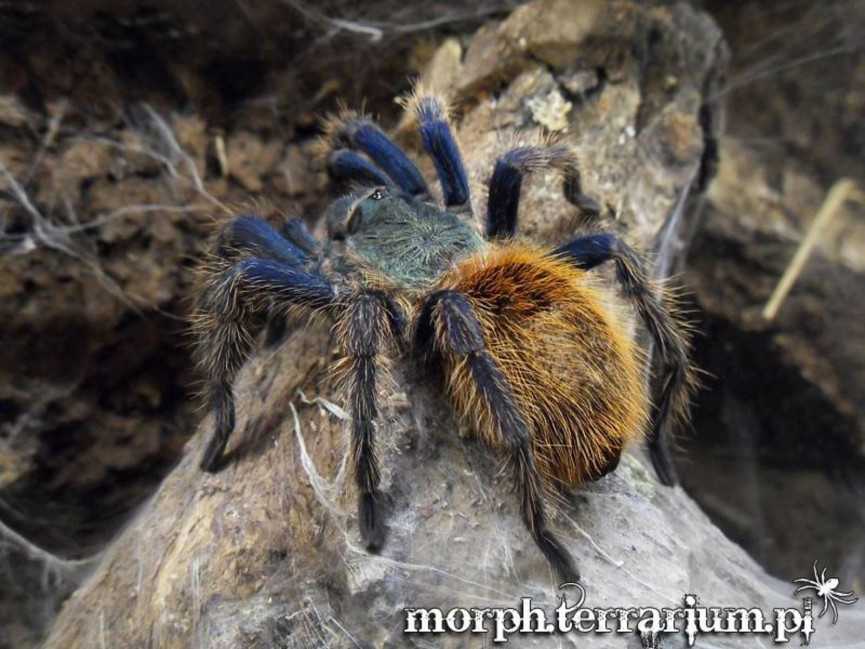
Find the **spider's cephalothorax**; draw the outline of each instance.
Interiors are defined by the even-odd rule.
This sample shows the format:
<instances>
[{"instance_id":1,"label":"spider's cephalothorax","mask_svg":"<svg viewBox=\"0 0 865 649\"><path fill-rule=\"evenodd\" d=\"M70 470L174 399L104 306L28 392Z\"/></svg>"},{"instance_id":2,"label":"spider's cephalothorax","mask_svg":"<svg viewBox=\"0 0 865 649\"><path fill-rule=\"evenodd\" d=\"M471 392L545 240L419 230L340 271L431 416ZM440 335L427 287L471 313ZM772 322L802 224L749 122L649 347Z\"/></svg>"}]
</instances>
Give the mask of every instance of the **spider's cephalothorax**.
<instances>
[{"instance_id":1,"label":"spider's cephalothorax","mask_svg":"<svg viewBox=\"0 0 865 649\"><path fill-rule=\"evenodd\" d=\"M384 528L377 511L379 472L375 448L378 390L389 353L407 346L416 362L437 367L454 408L490 446L507 457L513 466L522 517L534 540L561 577L575 582L580 576L569 553L549 528L545 501L559 495L564 487L601 477L616 467L624 445L649 431L650 454L663 483L675 481L664 441L672 424L685 416L691 380L686 337L665 303L666 297L648 280L640 257L613 234L583 236L554 250L513 243L523 176L537 169L557 169L564 175L564 196L586 216L597 216L598 203L582 193L575 157L567 147L549 144L512 149L498 159L490 181L485 241L470 227L471 198L467 177L444 110L437 98L418 96L409 104L441 182L444 206L435 205L422 176L403 151L368 119L348 114L330 124L327 169L333 183L353 191L332 204L327 213L328 243L321 244L295 219L276 230L258 217L236 218L220 231L200 288L197 320L198 350L216 426L201 463L204 470L216 470L234 425L232 378L252 349L254 324L301 309L328 313L344 356L338 368L346 380L352 425L352 462L359 495L358 518L362 537L369 548L382 544ZM606 261L613 262L620 285L651 335L661 361L651 408L640 379L644 358L586 273Z\"/></svg>"}]
</instances>

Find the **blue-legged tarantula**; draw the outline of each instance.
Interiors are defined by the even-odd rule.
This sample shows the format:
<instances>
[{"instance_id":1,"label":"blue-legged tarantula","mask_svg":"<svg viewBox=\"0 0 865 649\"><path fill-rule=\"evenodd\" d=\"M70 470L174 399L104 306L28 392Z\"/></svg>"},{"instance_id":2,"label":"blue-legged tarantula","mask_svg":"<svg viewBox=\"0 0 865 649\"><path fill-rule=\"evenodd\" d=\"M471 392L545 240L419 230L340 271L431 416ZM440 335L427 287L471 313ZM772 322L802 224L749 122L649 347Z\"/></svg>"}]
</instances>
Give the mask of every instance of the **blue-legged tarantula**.
<instances>
[{"instance_id":1,"label":"blue-legged tarantula","mask_svg":"<svg viewBox=\"0 0 865 649\"><path fill-rule=\"evenodd\" d=\"M549 528L545 502L571 485L601 477L616 467L624 444L649 432L650 453L662 482L673 485L675 478L664 441L672 425L685 416L692 379L686 335L665 304L666 298L648 278L640 257L612 233L585 236L553 250L514 242L522 180L530 171L556 169L564 176L564 196L587 217L598 215L598 202L582 193L575 157L565 145L543 145L514 148L498 158L489 186L485 241L469 224L471 197L466 173L442 104L432 96L417 96L408 105L439 176L445 207L433 203L425 179L403 151L370 120L350 113L335 121L327 136L327 170L333 182L354 190L328 207L328 242L319 242L295 219L277 231L261 219L245 216L229 222L218 235L200 290L197 324L198 350L216 426L200 464L203 470L216 471L235 423L232 379L252 349L255 324L266 318L281 318L299 309L325 312L333 319L335 336L345 356L338 367L347 384L351 427L351 458L359 495L358 514L360 533L368 549L383 543L384 526L377 511L379 470L375 447L378 392L387 357L407 341L415 361L438 371L455 410L487 444L507 457L513 466L522 517L536 544L563 580L577 581L580 575L568 551ZM601 293L585 274L606 260L614 263L619 284L651 335L661 361L651 406L641 379L644 356L630 340L624 324L605 308Z\"/></svg>"}]
</instances>

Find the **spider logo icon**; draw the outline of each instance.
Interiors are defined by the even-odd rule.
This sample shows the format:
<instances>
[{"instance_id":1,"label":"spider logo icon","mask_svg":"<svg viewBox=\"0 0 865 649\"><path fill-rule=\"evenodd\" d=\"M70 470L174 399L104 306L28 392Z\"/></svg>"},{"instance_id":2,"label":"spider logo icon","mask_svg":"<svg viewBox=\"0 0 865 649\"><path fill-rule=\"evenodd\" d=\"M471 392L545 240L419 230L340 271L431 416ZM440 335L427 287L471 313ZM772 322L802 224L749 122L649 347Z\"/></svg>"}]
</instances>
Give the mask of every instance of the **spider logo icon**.
<instances>
[{"instance_id":1,"label":"spider logo icon","mask_svg":"<svg viewBox=\"0 0 865 649\"><path fill-rule=\"evenodd\" d=\"M792 583L801 583L806 584L796 589L794 595L809 589L814 590L817 596L823 598L823 608L818 617L822 617L826 612L828 607L831 607L833 614L833 624L837 623L838 615L836 603L851 605L857 602L859 598L852 598L854 591L844 592L840 592L836 590L839 585L839 580L835 578L826 579L826 572L827 568L824 567L819 576L817 570L819 559L814 562L813 568L814 576L814 580L803 578L797 579Z\"/></svg>"}]
</instances>

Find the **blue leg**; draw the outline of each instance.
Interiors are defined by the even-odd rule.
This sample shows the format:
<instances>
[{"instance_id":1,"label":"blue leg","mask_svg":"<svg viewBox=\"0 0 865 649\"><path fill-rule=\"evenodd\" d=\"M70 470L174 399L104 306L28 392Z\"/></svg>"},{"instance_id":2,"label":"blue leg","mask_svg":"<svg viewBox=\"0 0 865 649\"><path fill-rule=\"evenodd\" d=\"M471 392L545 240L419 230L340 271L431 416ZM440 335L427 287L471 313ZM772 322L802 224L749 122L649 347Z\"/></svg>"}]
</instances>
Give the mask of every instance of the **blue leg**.
<instances>
[{"instance_id":1,"label":"blue leg","mask_svg":"<svg viewBox=\"0 0 865 649\"><path fill-rule=\"evenodd\" d=\"M380 186L393 187L393 182L374 164L357 153L348 149L339 149L332 152L327 158L327 171L330 178L338 187L346 185L357 184L364 186Z\"/></svg>"},{"instance_id":2,"label":"blue leg","mask_svg":"<svg viewBox=\"0 0 865 649\"><path fill-rule=\"evenodd\" d=\"M347 148L364 152L379 167L404 191L413 195L427 194L427 185L419 171L403 151L374 124L365 118L351 118L342 123L333 136L337 148Z\"/></svg>"},{"instance_id":3,"label":"blue leg","mask_svg":"<svg viewBox=\"0 0 865 649\"><path fill-rule=\"evenodd\" d=\"M536 544L561 578L570 582L579 581L579 572L567 550L549 528L543 498L542 480L535 464L529 425L503 373L487 349L482 330L471 304L463 294L452 290L443 290L432 294L421 310L415 332L415 347L423 357L431 352L435 356L437 344L444 346L438 352L462 359L466 363L483 407L487 409L500 435L502 445L510 455L514 467L522 517Z\"/></svg>"},{"instance_id":4,"label":"blue leg","mask_svg":"<svg viewBox=\"0 0 865 649\"><path fill-rule=\"evenodd\" d=\"M607 261L615 262L617 279L630 303L634 306L651 337L659 356L661 367L657 376L658 382L652 416L652 429L649 439L650 454L660 481L669 486L676 484L677 480L674 466L668 450L667 439L672 435L674 424L685 419L694 379L689 357L689 345L687 335L665 304L662 296L647 276L643 262L636 252L613 234L605 233L576 239L552 252L584 270L590 270Z\"/></svg>"},{"instance_id":5,"label":"blue leg","mask_svg":"<svg viewBox=\"0 0 865 649\"><path fill-rule=\"evenodd\" d=\"M195 320L198 340L198 358L206 378L206 391L210 405L214 412L215 427L200 463L201 468L207 471L217 470L229 438L235 426L235 410L232 386L234 376L250 353L253 342L253 322L257 313L278 311L283 314L291 308L324 309L333 304L336 296L335 289L325 277L293 265L271 259L245 258L227 269L206 279Z\"/></svg>"},{"instance_id":6,"label":"blue leg","mask_svg":"<svg viewBox=\"0 0 865 649\"><path fill-rule=\"evenodd\" d=\"M460 152L455 141L444 108L435 97L424 96L413 100L413 106L418 119L423 145L434 162L441 185L446 205L450 207L468 206L470 199L470 191L467 177Z\"/></svg>"},{"instance_id":7,"label":"blue leg","mask_svg":"<svg viewBox=\"0 0 865 649\"><path fill-rule=\"evenodd\" d=\"M308 231L301 220L294 219L282 224L279 233L265 221L260 218L245 216L228 223L220 234L216 251L217 255L230 262L246 253L259 257L276 260L291 265L303 265L317 257L319 253L320 244ZM286 318L274 317L267 321L266 346L270 347L281 341L284 337L286 326Z\"/></svg>"},{"instance_id":8,"label":"blue leg","mask_svg":"<svg viewBox=\"0 0 865 649\"><path fill-rule=\"evenodd\" d=\"M506 238L514 236L516 229L521 188L523 179L525 175L541 169L557 169L564 175L564 193L567 200L579 208L584 215L595 216L600 213L600 207L596 200L582 193L580 175L575 156L569 148L562 146L528 146L513 149L502 155L497 161L490 184L488 204L487 225L487 235L491 238Z\"/></svg>"},{"instance_id":9,"label":"blue leg","mask_svg":"<svg viewBox=\"0 0 865 649\"><path fill-rule=\"evenodd\" d=\"M238 281L245 292L249 294L252 299L261 300L266 297L273 301L277 306L281 304L285 306L296 305L312 309L321 309L331 305L335 297L335 291L331 282L318 273L307 271L301 268L269 259L249 258L240 261L227 271L227 281Z\"/></svg>"},{"instance_id":10,"label":"blue leg","mask_svg":"<svg viewBox=\"0 0 865 649\"><path fill-rule=\"evenodd\" d=\"M280 228L280 232L282 236L309 255L315 257L321 252L321 244L309 231L303 220L298 218L293 218L283 223Z\"/></svg>"},{"instance_id":11,"label":"blue leg","mask_svg":"<svg viewBox=\"0 0 865 649\"><path fill-rule=\"evenodd\" d=\"M286 264L295 265L303 264L311 259L310 253L302 248L292 243L285 238L264 220L256 217L242 216L228 223L220 233L218 243L217 254L227 259L233 258L237 252L246 252L264 258L272 259Z\"/></svg>"}]
</instances>

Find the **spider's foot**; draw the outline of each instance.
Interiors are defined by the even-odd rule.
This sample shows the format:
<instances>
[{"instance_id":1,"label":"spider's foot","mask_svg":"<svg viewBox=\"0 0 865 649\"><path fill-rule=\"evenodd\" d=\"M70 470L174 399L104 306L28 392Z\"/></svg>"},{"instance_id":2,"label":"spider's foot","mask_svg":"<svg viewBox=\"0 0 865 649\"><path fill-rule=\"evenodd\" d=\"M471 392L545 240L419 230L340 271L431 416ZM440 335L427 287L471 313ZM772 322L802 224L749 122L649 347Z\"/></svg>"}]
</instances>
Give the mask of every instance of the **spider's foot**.
<instances>
[{"instance_id":1,"label":"spider's foot","mask_svg":"<svg viewBox=\"0 0 865 649\"><path fill-rule=\"evenodd\" d=\"M654 434L649 444L649 454L656 473L659 480L664 486L673 487L678 484L678 477L669 451L664 441L656 434Z\"/></svg>"},{"instance_id":2,"label":"spider's foot","mask_svg":"<svg viewBox=\"0 0 865 649\"><path fill-rule=\"evenodd\" d=\"M581 579L580 572L567 550L562 546L560 541L553 535L547 531L540 533L536 539L537 544L547 559L561 583L580 583Z\"/></svg>"},{"instance_id":3,"label":"spider's foot","mask_svg":"<svg viewBox=\"0 0 865 649\"><path fill-rule=\"evenodd\" d=\"M223 455L230 436L235 427L235 412L232 393L229 385L222 385L213 393L214 430L199 465L202 470L212 473L219 471L224 463Z\"/></svg>"},{"instance_id":4,"label":"spider's foot","mask_svg":"<svg viewBox=\"0 0 865 649\"><path fill-rule=\"evenodd\" d=\"M381 548L384 542L385 532L385 528L382 522L381 522L376 493L366 493L360 495L358 503L358 518L361 537L367 550L374 552Z\"/></svg>"},{"instance_id":5,"label":"spider's foot","mask_svg":"<svg viewBox=\"0 0 865 649\"><path fill-rule=\"evenodd\" d=\"M224 461L224 450L227 443L227 438L223 439L216 434L210 441L202 457L199 465L202 470L211 473L216 473L223 467Z\"/></svg>"}]
</instances>

